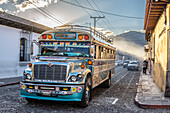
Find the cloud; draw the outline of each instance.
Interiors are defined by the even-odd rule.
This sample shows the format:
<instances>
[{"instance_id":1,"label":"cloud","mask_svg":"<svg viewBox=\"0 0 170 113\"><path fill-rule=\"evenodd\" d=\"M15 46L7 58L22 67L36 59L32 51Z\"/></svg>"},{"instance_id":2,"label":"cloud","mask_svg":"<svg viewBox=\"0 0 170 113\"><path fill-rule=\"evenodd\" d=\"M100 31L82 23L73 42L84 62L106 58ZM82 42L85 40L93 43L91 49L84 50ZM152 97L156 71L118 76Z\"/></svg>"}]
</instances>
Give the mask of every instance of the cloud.
<instances>
[{"instance_id":1,"label":"cloud","mask_svg":"<svg viewBox=\"0 0 170 113\"><path fill-rule=\"evenodd\" d=\"M6 10L3 10L1 7L0 9L0 12L8 12L7 8Z\"/></svg>"},{"instance_id":2,"label":"cloud","mask_svg":"<svg viewBox=\"0 0 170 113\"><path fill-rule=\"evenodd\" d=\"M16 3L17 3L18 0L13 0L15 4Z\"/></svg>"},{"instance_id":3,"label":"cloud","mask_svg":"<svg viewBox=\"0 0 170 113\"><path fill-rule=\"evenodd\" d=\"M25 10L39 7L43 7L48 6L48 5L53 3L57 3L58 0L28 0L30 1L25 1L20 4L17 4L15 5L18 10L24 12ZM17 2L17 0L14 0L14 2Z\"/></svg>"},{"instance_id":4,"label":"cloud","mask_svg":"<svg viewBox=\"0 0 170 113\"><path fill-rule=\"evenodd\" d=\"M125 30L124 33L129 33L127 32L133 31L138 32L145 33L145 30L141 30L143 29L139 30Z\"/></svg>"},{"instance_id":5,"label":"cloud","mask_svg":"<svg viewBox=\"0 0 170 113\"><path fill-rule=\"evenodd\" d=\"M0 4L8 3L10 1L6 0L0 0Z\"/></svg>"},{"instance_id":6,"label":"cloud","mask_svg":"<svg viewBox=\"0 0 170 113\"><path fill-rule=\"evenodd\" d=\"M125 30L124 33L126 33L130 32L130 30Z\"/></svg>"},{"instance_id":7,"label":"cloud","mask_svg":"<svg viewBox=\"0 0 170 113\"><path fill-rule=\"evenodd\" d=\"M142 32L140 33L145 33L145 30L142 29L138 31Z\"/></svg>"},{"instance_id":8,"label":"cloud","mask_svg":"<svg viewBox=\"0 0 170 113\"><path fill-rule=\"evenodd\" d=\"M4 12L5 11L1 8L0 7L0 12Z\"/></svg>"}]
</instances>

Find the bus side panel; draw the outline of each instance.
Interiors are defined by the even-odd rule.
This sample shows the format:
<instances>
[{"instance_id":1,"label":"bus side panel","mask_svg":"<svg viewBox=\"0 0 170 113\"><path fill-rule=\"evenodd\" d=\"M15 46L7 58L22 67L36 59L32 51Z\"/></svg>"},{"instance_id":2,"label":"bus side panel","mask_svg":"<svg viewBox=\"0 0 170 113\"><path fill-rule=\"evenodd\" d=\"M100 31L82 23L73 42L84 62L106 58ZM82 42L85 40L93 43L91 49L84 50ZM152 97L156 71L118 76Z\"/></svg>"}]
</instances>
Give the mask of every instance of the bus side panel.
<instances>
[{"instance_id":1,"label":"bus side panel","mask_svg":"<svg viewBox=\"0 0 170 113\"><path fill-rule=\"evenodd\" d=\"M93 78L92 76L93 82L93 87L95 87L99 85L109 78L109 77L110 71L112 76L113 76L114 72L114 60L110 59L112 60L108 59L101 59L103 60L99 59L98 60L94 60L93 71Z\"/></svg>"}]
</instances>

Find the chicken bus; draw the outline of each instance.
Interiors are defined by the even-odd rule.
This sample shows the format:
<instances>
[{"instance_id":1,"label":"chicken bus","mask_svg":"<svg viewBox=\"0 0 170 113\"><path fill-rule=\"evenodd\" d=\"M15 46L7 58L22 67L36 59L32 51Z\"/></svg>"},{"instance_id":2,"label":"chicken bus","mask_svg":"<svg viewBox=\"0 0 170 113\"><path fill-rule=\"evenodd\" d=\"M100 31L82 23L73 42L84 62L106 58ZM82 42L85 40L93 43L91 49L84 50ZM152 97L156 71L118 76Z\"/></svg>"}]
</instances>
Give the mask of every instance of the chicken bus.
<instances>
[{"instance_id":1,"label":"chicken bus","mask_svg":"<svg viewBox=\"0 0 170 113\"><path fill-rule=\"evenodd\" d=\"M38 54L33 62L29 64L28 68L25 69L23 73L23 79L21 83L20 81L21 97L25 98L29 102L35 101L36 99L41 100L66 101L77 101L78 105L84 107L88 106L89 103L92 98L92 93L94 88L99 85L103 86L108 88L111 84L111 79L115 72L115 58L116 48L111 44L103 40L103 39L107 38L103 34L89 27L80 26L76 25L69 25L57 28L42 33L38 40L37 44L39 49Z\"/></svg>"}]
</instances>

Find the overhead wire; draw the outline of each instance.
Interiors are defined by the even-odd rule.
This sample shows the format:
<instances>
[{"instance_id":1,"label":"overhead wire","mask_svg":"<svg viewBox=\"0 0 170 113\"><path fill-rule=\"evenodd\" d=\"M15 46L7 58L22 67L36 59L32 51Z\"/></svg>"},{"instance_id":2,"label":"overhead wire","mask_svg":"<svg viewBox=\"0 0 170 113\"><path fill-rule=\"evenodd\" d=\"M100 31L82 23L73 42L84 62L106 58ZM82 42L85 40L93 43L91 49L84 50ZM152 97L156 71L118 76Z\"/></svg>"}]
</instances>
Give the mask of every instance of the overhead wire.
<instances>
[{"instance_id":1,"label":"overhead wire","mask_svg":"<svg viewBox=\"0 0 170 113\"><path fill-rule=\"evenodd\" d=\"M88 0L86 0L90 5L93 9L94 8ZM102 27L103 28L100 23L98 23L99 27ZM100 15L97 11L96 13L100 16Z\"/></svg>"},{"instance_id":2,"label":"overhead wire","mask_svg":"<svg viewBox=\"0 0 170 113\"><path fill-rule=\"evenodd\" d=\"M107 26L110 30L114 31L117 36L117 32L113 27L109 21L102 12L103 17L104 16L106 20L106 23L104 19L102 19L103 21ZM92 5L88 0L86 0L90 5L92 8L93 9L95 10L95 9ZM95 2L93 0L93 2L98 9L100 11L101 11ZM96 13L100 16L100 15L96 10Z\"/></svg>"},{"instance_id":3,"label":"overhead wire","mask_svg":"<svg viewBox=\"0 0 170 113\"><path fill-rule=\"evenodd\" d=\"M84 8L83 7L77 0L75 0L78 5L83 8L83 9L89 16L93 16ZM102 27L100 24L98 25L101 27Z\"/></svg>"},{"instance_id":4,"label":"overhead wire","mask_svg":"<svg viewBox=\"0 0 170 113\"><path fill-rule=\"evenodd\" d=\"M51 14L49 14L50 12L45 11L44 9L42 9L36 5L32 2L30 0L28 0L31 4L34 5L35 7L38 8L39 10L35 9L35 11L39 12L41 14L45 16L51 17L49 19L55 22L55 23L57 23L57 24L65 24L61 21L58 19ZM23 0L21 0L21 2L24 2ZM39 10L41 10L39 11ZM40 11L42 11L40 12ZM42 13L42 12L44 12ZM44 14L43 14L44 13ZM45 15L46 14L46 15Z\"/></svg>"},{"instance_id":5,"label":"overhead wire","mask_svg":"<svg viewBox=\"0 0 170 113\"><path fill-rule=\"evenodd\" d=\"M72 5L79 7L83 7L82 8L90 10L95 11L106 14L119 17L129 18L134 19L138 19L142 20L145 18L139 17L130 16L124 15L116 14L108 12L96 10L95 8L95 10L91 8L83 6L80 6L76 4L69 2L68 2L64 0L59 0L62 2Z\"/></svg>"},{"instance_id":6,"label":"overhead wire","mask_svg":"<svg viewBox=\"0 0 170 113\"><path fill-rule=\"evenodd\" d=\"M81 8L83 8L83 10L89 15L91 16L91 14L87 11L86 11L85 7L84 9L83 7L80 3L76 0L75 0L76 2Z\"/></svg>"},{"instance_id":7,"label":"overhead wire","mask_svg":"<svg viewBox=\"0 0 170 113\"><path fill-rule=\"evenodd\" d=\"M107 18L106 19L106 20L109 24L111 27L114 32L115 30L116 36L118 33L114 28L113 26ZM97 4L96 4L94 0L92 0L92 1L96 7L97 7L99 11L101 11ZM101 14L104 16L105 16L103 13Z\"/></svg>"},{"instance_id":8,"label":"overhead wire","mask_svg":"<svg viewBox=\"0 0 170 113\"><path fill-rule=\"evenodd\" d=\"M96 10L95 9L89 1L90 0L86 0L92 8L92 9ZM96 11L96 13L100 16L99 12Z\"/></svg>"}]
</instances>

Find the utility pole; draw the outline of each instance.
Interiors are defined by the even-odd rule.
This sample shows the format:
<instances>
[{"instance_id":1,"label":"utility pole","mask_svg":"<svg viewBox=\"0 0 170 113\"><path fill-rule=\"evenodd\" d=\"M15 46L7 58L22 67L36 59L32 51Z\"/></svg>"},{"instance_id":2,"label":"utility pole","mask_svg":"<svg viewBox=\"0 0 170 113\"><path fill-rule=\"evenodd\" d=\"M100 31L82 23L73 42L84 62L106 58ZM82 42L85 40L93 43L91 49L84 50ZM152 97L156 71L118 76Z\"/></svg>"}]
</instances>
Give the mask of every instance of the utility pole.
<instances>
[{"instance_id":1,"label":"utility pole","mask_svg":"<svg viewBox=\"0 0 170 113\"><path fill-rule=\"evenodd\" d=\"M97 17L93 17L91 16L89 17L94 19L94 34L95 36L96 26L96 22L101 18L105 18L105 16L101 17L102 16Z\"/></svg>"}]
</instances>

